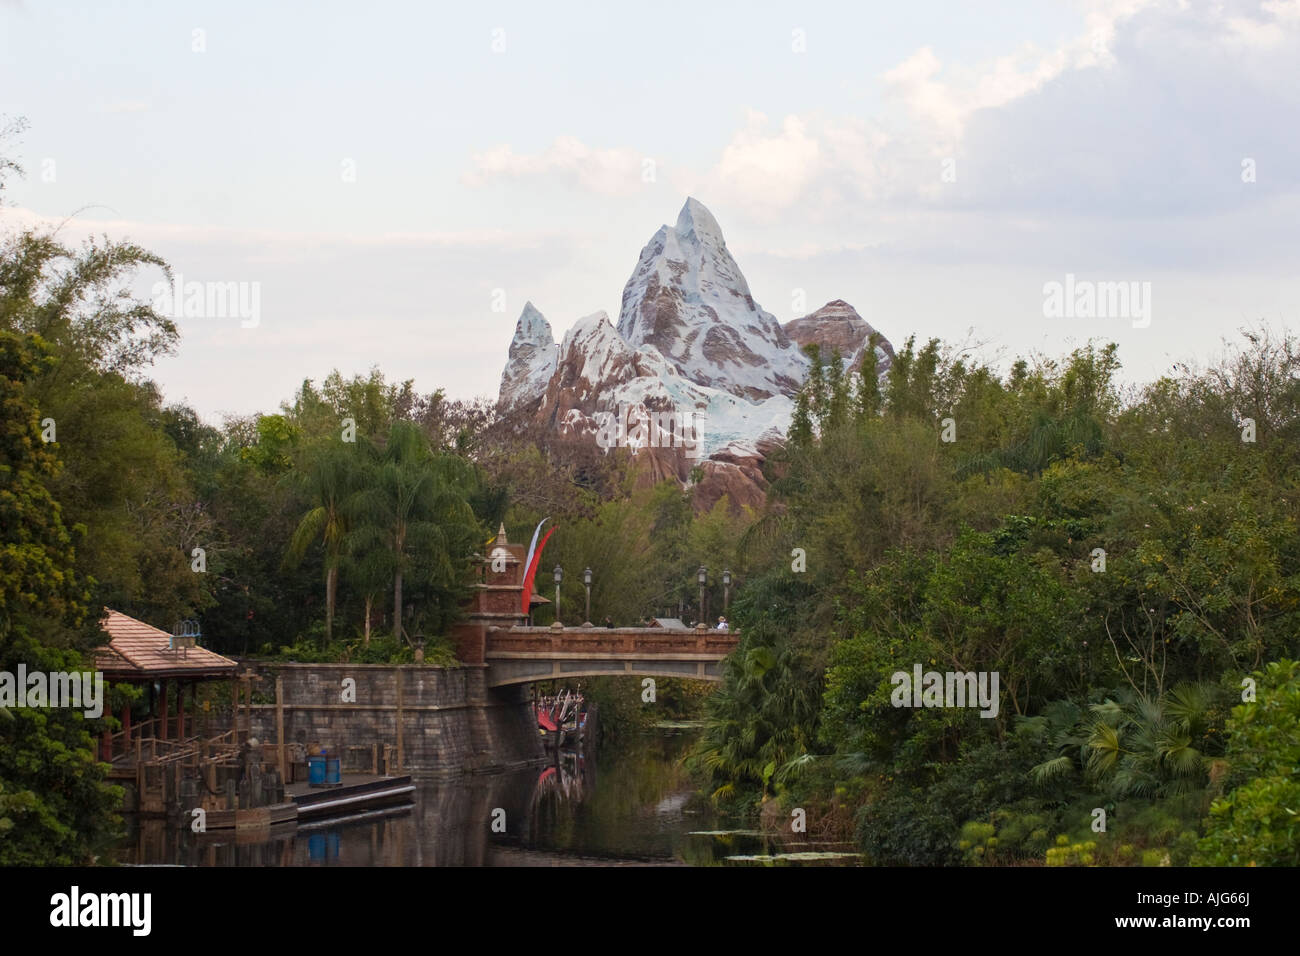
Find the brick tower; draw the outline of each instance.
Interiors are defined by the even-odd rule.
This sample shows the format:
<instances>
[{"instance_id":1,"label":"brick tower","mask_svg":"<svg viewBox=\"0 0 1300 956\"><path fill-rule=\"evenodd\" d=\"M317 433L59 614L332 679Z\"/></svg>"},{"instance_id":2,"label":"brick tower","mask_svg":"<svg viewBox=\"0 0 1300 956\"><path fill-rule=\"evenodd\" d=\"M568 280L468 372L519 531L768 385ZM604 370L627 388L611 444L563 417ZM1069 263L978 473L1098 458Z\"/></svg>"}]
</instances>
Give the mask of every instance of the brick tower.
<instances>
[{"instance_id":1,"label":"brick tower","mask_svg":"<svg viewBox=\"0 0 1300 956\"><path fill-rule=\"evenodd\" d=\"M489 627L507 628L527 624L527 616L522 610L522 600L526 547L509 543L503 521L488 553L476 569L472 593L466 608L467 617L451 627L451 637L457 648L457 656L464 664L484 664L486 632Z\"/></svg>"}]
</instances>

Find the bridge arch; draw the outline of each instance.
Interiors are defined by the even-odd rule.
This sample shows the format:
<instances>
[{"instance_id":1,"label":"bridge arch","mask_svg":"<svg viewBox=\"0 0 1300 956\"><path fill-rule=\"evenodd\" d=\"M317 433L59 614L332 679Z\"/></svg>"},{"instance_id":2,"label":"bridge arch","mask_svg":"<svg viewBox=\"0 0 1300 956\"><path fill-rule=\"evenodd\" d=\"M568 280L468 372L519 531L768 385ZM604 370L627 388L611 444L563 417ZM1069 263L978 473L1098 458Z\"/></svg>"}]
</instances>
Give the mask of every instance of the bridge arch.
<instances>
[{"instance_id":1,"label":"bridge arch","mask_svg":"<svg viewBox=\"0 0 1300 956\"><path fill-rule=\"evenodd\" d=\"M487 686L494 688L526 684L540 681L619 676L692 679L717 683L722 680L719 661L630 661L621 662L554 659L550 661L488 660Z\"/></svg>"}]
</instances>

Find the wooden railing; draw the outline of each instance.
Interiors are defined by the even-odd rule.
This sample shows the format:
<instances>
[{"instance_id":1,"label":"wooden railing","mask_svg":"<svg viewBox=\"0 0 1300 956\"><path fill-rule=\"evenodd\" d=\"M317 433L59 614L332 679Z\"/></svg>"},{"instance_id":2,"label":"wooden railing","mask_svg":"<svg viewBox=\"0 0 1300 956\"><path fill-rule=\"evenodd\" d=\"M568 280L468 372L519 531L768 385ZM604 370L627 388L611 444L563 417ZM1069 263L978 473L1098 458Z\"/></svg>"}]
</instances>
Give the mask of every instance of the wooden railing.
<instances>
[{"instance_id":1,"label":"wooden railing","mask_svg":"<svg viewBox=\"0 0 1300 956\"><path fill-rule=\"evenodd\" d=\"M210 738L195 736L177 740L163 739L153 736L151 732L160 722L156 717L131 728L129 742L125 730L109 737L110 762L120 766L180 763L195 767L227 762L236 758L239 751L236 732L232 730Z\"/></svg>"}]
</instances>

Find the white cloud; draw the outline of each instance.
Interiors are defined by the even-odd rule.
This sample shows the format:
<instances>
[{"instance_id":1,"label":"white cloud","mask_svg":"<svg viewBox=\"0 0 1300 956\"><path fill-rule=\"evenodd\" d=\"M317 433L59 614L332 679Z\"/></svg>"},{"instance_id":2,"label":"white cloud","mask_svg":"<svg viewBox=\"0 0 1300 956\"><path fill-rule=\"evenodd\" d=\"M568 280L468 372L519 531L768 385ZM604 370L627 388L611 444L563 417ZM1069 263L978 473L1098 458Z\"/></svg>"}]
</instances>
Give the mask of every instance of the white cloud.
<instances>
[{"instance_id":1,"label":"white cloud","mask_svg":"<svg viewBox=\"0 0 1300 956\"><path fill-rule=\"evenodd\" d=\"M923 206L981 216L1002 215L1059 227L1062 215L1183 217L1220 212L1300 188L1300 145L1293 133L1300 110L1300 92L1291 78L1300 56L1300 0L1231 3L1134 0L1108 0L1089 6L1083 32L1050 51L1023 50L973 67L945 65L931 47L924 47L882 75L883 90L900 110L875 119L809 113L782 117L778 126L753 110L708 174L680 177L692 192L722 197L762 223L799 209L798 219L879 224L884 209ZM1247 157L1261 170L1255 192L1243 192L1240 170ZM1187 238L1176 228L1170 242L1177 245ZM941 175L949 159L955 179ZM950 224L944 243L955 238Z\"/></svg>"},{"instance_id":2,"label":"white cloud","mask_svg":"<svg viewBox=\"0 0 1300 956\"><path fill-rule=\"evenodd\" d=\"M560 136L546 150L536 154L519 154L509 145L497 146L473 157L473 168L462 177L466 185L481 186L494 181L553 176L569 180L582 188L601 195L630 195L644 189L643 171L646 160L653 159L646 154L629 148L594 149L571 136Z\"/></svg>"},{"instance_id":3,"label":"white cloud","mask_svg":"<svg viewBox=\"0 0 1300 956\"><path fill-rule=\"evenodd\" d=\"M886 95L898 99L906 106L910 119L933 128L945 148L955 144L972 115L980 110L999 107L1039 89L1063 72L1071 63L1096 62L1098 57L1092 36L1043 55L1030 48L998 58L981 68L955 70L946 78L941 77L943 64L929 47L924 47L897 67L885 73L883 79Z\"/></svg>"},{"instance_id":4,"label":"white cloud","mask_svg":"<svg viewBox=\"0 0 1300 956\"><path fill-rule=\"evenodd\" d=\"M809 180L819 172L823 159L823 150L817 138L809 133L804 121L795 116L786 116L778 131L769 134L767 117L757 111L749 110L744 126L724 149L712 175L716 185L712 191L725 191L761 205L783 207L797 201Z\"/></svg>"},{"instance_id":5,"label":"white cloud","mask_svg":"<svg viewBox=\"0 0 1300 956\"><path fill-rule=\"evenodd\" d=\"M1232 42L1249 49L1264 50L1279 47L1294 35L1295 26L1300 25L1300 0L1268 0L1259 5L1259 12L1266 16L1256 16L1249 14L1224 17L1224 22L1230 33Z\"/></svg>"}]
</instances>

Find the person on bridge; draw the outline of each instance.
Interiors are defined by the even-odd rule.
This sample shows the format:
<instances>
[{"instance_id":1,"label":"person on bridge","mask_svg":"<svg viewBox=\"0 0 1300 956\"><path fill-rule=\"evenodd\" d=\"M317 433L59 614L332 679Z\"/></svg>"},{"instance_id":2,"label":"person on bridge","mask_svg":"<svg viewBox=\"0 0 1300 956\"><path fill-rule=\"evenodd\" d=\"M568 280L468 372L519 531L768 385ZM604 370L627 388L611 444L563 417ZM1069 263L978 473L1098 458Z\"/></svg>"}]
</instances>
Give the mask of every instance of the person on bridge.
<instances>
[{"instance_id":1,"label":"person on bridge","mask_svg":"<svg viewBox=\"0 0 1300 956\"><path fill-rule=\"evenodd\" d=\"M728 623L724 617L719 617L718 621L717 630L721 632L729 632L729 627Z\"/></svg>"},{"instance_id":2,"label":"person on bridge","mask_svg":"<svg viewBox=\"0 0 1300 956\"><path fill-rule=\"evenodd\" d=\"M610 616L606 616L603 627L608 628L614 629L615 625Z\"/></svg>"}]
</instances>

